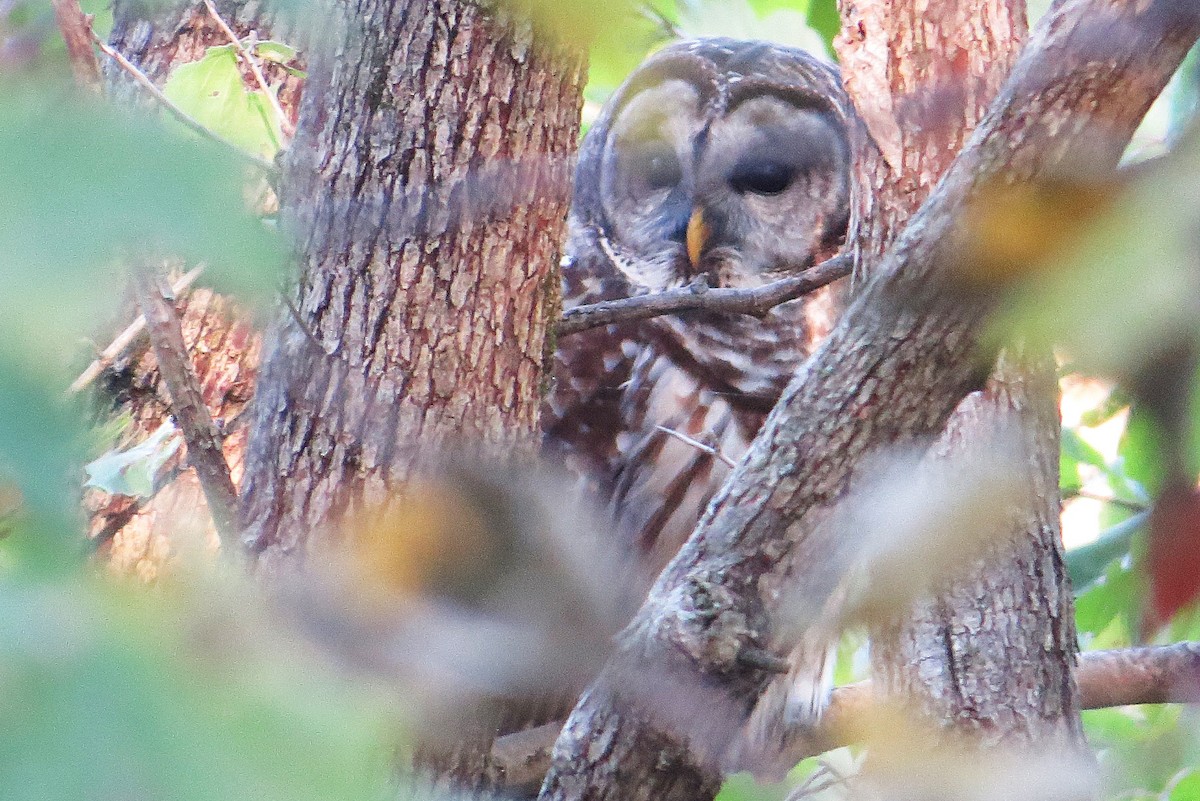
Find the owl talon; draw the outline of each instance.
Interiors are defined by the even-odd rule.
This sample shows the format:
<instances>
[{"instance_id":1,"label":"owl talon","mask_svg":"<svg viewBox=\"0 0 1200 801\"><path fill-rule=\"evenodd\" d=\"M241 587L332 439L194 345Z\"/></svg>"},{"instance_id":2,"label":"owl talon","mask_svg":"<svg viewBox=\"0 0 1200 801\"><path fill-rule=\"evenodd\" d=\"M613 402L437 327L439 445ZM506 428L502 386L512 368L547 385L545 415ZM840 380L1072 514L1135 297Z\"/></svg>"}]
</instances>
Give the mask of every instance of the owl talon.
<instances>
[{"instance_id":1,"label":"owl talon","mask_svg":"<svg viewBox=\"0 0 1200 801\"><path fill-rule=\"evenodd\" d=\"M741 665L774 673L786 674L790 671L791 666L788 660L771 653L767 650L753 647L745 647L737 654L737 662Z\"/></svg>"}]
</instances>

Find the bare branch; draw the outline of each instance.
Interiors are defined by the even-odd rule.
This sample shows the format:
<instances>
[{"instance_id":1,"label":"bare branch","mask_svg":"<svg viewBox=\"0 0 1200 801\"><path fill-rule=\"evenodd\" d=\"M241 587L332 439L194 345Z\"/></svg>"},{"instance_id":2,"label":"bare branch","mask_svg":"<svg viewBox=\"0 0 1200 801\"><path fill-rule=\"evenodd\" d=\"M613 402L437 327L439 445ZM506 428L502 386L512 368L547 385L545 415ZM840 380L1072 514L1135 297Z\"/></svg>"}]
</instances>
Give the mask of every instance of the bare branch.
<instances>
[{"instance_id":1,"label":"bare branch","mask_svg":"<svg viewBox=\"0 0 1200 801\"><path fill-rule=\"evenodd\" d=\"M237 495L222 449L222 439L204 401L183 337L181 326L169 293L160 283L152 267L142 262L134 268L134 289L147 326L161 376L171 400L171 409L186 442L188 463L195 469L218 532L228 553L234 552L233 544L239 532Z\"/></svg>"},{"instance_id":2,"label":"bare branch","mask_svg":"<svg viewBox=\"0 0 1200 801\"><path fill-rule=\"evenodd\" d=\"M212 131L193 118L166 96L139 68L110 46L89 26L88 31L92 40L106 55L112 59L161 105L186 127L205 138L217 143L236 154L239 158L259 168L272 178L277 177L278 171L273 163L240 147Z\"/></svg>"},{"instance_id":3,"label":"bare branch","mask_svg":"<svg viewBox=\"0 0 1200 801\"><path fill-rule=\"evenodd\" d=\"M53 0L52 4L58 26L65 42L73 74L78 85L99 93L102 87L99 64L92 46L91 21L84 13L78 0Z\"/></svg>"},{"instance_id":4,"label":"bare branch","mask_svg":"<svg viewBox=\"0 0 1200 801\"><path fill-rule=\"evenodd\" d=\"M140 313L88 366L68 387L67 394L74 395L86 388L128 348L146 327L146 319ZM177 296L189 288L205 269L202 265L194 268L183 275L171 286L172 295Z\"/></svg>"},{"instance_id":5,"label":"bare branch","mask_svg":"<svg viewBox=\"0 0 1200 801\"><path fill-rule=\"evenodd\" d=\"M837 255L797 275L758 287L746 289L712 288L699 284L669 291L580 306L566 311L558 329L559 338L596 327L639 320L687 311L705 311L727 314L743 314L761 317L776 306L815 291L851 273L853 264L850 255Z\"/></svg>"},{"instance_id":6,"label":"bare branch","mask_svg":"<svg viewBox=\"0 0 1200 801\"><path fill-rule=\"evenodd\" d=\"M250 70L259 86L262 90L276 115L282 131L287 138L291 139L295 133L295 127L288 118L277 97L265 79L258 61L243 44L236 34L220 15L211 0L204 0L204 4L209 14L225 34L243 61Z\"/></svg>"},{"instance_id":7,"label":"bare branch","mask_svg":"<svg viewBox=\"0 0 1200 801\"><path fill-rule=\"evenodd\" d=\"M1098 709L1131 705L1167 703L1200 703L1200 642L1185 642L1166 646L1087 652L1081 654L1076 673L1083 709ZM539 785L550 764L550 753L563 722L556 722L496 739L492 754L493 763L509 789ZM865 682L836 688L816 734L807 730L799 740L809 747L792 755L795 763L817 752L852 744L855 740L855 722L864 719L872 701L871 684Z\"/></svg>"},{"instance_id":8,"label":"bare branch","mask_svg":"<svg viewBox=\"0 0 1200 801\"><path fill-rule=\"evenodd\" d=\"M1081 654L1077 677L1084 709L1095 709L1134 704L1161 703L1200 703L1200 642L1184 642L1166 646L1087 652Z\"/></svg>"}]
</instances>

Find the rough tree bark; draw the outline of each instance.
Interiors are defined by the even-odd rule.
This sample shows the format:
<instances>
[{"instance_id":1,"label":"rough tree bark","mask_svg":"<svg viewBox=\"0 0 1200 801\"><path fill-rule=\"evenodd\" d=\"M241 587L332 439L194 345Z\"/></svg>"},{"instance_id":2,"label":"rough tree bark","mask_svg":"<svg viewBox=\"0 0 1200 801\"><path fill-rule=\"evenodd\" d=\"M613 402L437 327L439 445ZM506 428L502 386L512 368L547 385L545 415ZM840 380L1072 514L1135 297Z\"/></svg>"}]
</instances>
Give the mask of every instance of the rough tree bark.
<instances>
[{"instance_id":1,"label":"rough tree bark","mask_svg":"<svg viewBox=\"0 0 1200 801\"><path fill-rule=\"evenodd\" d=\"M548 326L558 318L556 262L569 198L569 168L579 124L583 72L581 56L534 35L528 24L499 18L473 2L365 0L341 6L337 31L313 58L296 135L284 173L283 217L302 262L293 311L278 322L262 366L243 496L247 541L262 567L297 554L318 531L332 531L351 511L382 502L422 458L442 447L468 443L504 450L533 448Z\"/></svg>"},{"instance_id":2,"label":"rough tree bark","mask_svg":"<svg viewBox=\"0 0 1200 801\"><path fill-rule=\"evenodd\" d=\"M578 134L585 72L582 52L546 34L518 13L467 0L353 0L336 5L318 50L313 50L297 132L283 171L282 222L297 251L301 269L290 307L270 332L256 396L242 507L246 542L264 575L290 569L351 531L359 515L381 511L416 471L453 449L518 459L535 454L544 362L560 312L557 266L570 196L570 170ZM483 709L455 745L421 749L424 772L463 792L486 788L486 761L499 719Z\"/></svg>"},{"instance_id":3,"label":"rough tree bark","mask_svg":"<svg viewBox=\"0 0 1200 801\"><path fill-rule=\"evenodd\" d=\"M853 536L838 524L838 504L862 477L871 457L896 444L924 444L940 433L957 404L981 383L994 361L981 342L981 327L993 300L987 292L972 292L957 279L967 253L958 214L991 188L1028 182L1067 165L1086 165L1089 177L1110 174L1137 123L1200 33L1200 11L1178 0L1065 0L1045 16L994 104L940 184L913 218L828 340L805 365L683 550L664 572L619 644L619 650L577 706L557 743L542 799L694 799L714 796L722 755L770 677L737 657L748 649L785 650L797 643L800 634L775 627L784 590L803 574L805 596L819 605L831 597L852 558Z\"/></svg>"},{"instance_id":4,"label":"rough tree bark","mask_svg":"<svg viewBox=\"0 0 1200 801\"><path fill-rule=\"evenodd\" d=\"M1020 433L1020 451L1030 457L1020 505L1007 521L994 521L999 538L934 597L919 600L909 614L875 626L871 643L876 695L904 699L930 724L952 727L961 745L964 733L986 742L1014 743L1051 737L1082 747L1077 695L1072 678L1075 644L1072 596L1063 563L1059 524L1057 390L1051 357L1004 358L986 389L964 400L933 454L969 453L1001 430ZM877 222L861 249L880 256L890 246L900 226L926 198L987 109L1011 69L1026 33L1024 0L925 3L859 0L843 4L843 33L837 44L847 86L884 156L871 165ZM869 277L875 259L867 258L860 265ZM932 13L938 25L921 24Z\"/></svg>"}]
</instances>

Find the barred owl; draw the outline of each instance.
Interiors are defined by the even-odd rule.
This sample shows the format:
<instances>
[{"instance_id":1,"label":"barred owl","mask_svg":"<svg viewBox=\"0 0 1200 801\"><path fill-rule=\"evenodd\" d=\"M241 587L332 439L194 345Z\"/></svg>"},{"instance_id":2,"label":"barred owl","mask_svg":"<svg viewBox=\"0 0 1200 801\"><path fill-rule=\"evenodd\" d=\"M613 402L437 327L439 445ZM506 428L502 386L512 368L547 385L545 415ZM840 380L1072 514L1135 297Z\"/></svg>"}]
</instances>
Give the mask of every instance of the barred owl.
<instances>
[{"instance_id":1,"label":"barred owl","mask_svg":"<svg viewBox=\"0 0 1200 801\"><path fill-rule=\"evenodd\" d=\"M804 52L757 42L712 39L674 44L655 54L630 76L605 107L581 144L563 271L564 303L567 307L688 285L699 278L719 287L751 287L791 275L837 253L846 238L851 193L852 113L836 70ZM561 339L545 418L546 450L586 480L594 497L607 507L622 550L633 558L638 597L693 530L708 501L728 475L730 461L740 458L799 364L830 327L839 289L779 306L762 319L692 312L601 328Z\"/></svg>"}]
</instances>

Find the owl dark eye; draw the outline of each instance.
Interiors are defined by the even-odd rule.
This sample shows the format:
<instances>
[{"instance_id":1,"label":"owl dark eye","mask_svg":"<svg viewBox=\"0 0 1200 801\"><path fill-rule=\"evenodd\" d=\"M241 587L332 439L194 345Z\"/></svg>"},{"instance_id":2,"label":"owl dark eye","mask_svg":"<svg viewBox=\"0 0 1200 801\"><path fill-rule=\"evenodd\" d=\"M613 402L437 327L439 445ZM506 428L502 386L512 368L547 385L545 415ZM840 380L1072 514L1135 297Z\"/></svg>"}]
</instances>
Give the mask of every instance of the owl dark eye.
<instances>
[{"instance_id":1,"label":"owl dark eye","mask_svg":"<svg viewBox=\"0 0 1200 801\"><path fill-rule=\"evenodd\" d=\"M739 193L750 192L763 195L774 195L783 192L790 184L794 175L794 169L789 165L776 161L768 160L756 161L739 163L730 175L729 182L732 188Z\"/></svg>"},{"instance_id":2,"label":"owl dark eye","mask_svg":"<svg viewBox=\"0 0 1200 801\"><path fill-rule=\"evenodd\" d=\"M634 157L630 165L631 173L642 181L649 190L654 191L673 187L679 183L682 176L681 167L674 150L664 143L644 147Z\"/></svg>"}]
</instances>

